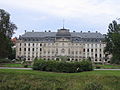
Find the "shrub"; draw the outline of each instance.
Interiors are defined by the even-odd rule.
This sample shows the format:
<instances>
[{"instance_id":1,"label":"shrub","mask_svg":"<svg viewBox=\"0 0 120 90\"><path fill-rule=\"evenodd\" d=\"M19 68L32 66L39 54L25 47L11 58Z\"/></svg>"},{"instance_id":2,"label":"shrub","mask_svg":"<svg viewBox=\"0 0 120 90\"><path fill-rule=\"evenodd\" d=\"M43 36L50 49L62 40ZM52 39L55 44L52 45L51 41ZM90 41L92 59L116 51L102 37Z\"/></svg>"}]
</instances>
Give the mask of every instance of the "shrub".
<instances>
[{"instance_id":1,"label":"shrub","mask_svg":"<svg viewBox=\"0 0 120 90\"><path fill-rule=\"evenodd\" d=\"M94 66L97 68L95 69L100 69L102 67L99 65Z\"/></svg>"},{"instance_id":2,"label":"shrub","mask_svg":"<svg viewBox=\"0 0 120 90\"><path fill-rule=\"evenodd\" d=\"M59 72L72 73L85 71L89 71L93 70L92 63L90 61L86 60L85 60L78 62L70 62L56 61L52 60L46 61L41 59L37 60L38 59L34 60L33 69L34 70L49 71L55 72Z\"/></svg>"},{"instance_id":3,"label":"shrub","mask_svg":"<svg viewBox=\"0 0 120 90\"><path fill-rule=\"evenodd\" d=\"M0 59L0 63L10 63L13 62L9 59Z\"/></svg>"},{"instance_id":4,"label":"shrub","mask_svg":"<svg viewBox=\"0 0 120 90\"><path fill-rule=\"evenodd\" d=\"M26 64L25 63L24 68L27 68L29 66Z\"/></svg>"}]
</instances>

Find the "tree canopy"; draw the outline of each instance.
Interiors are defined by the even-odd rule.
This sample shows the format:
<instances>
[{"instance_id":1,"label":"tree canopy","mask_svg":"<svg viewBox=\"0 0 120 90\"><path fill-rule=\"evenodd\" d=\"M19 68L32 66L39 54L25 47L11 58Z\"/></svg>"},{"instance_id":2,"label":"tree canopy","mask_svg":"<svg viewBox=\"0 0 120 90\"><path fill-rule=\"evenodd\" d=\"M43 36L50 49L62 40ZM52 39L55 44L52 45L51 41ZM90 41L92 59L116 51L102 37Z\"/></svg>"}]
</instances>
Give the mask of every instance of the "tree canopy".
<instances>
[{"instance_id":1,"label":"tree canopy","mask_svg":"<svg viewBox=\"0 0 120 90\"><path fill-rule=\"evenodd\" d=\"M12 45L11 38L14 33L14 29L15 31L17 29L16 25L11 22L10 19L10 14L4 10L2 9L0 9L0 58L7 58L12 51Z\"/></svg>"},{"instance_id":2,"label":"tree canopy","mask_svg":"<svg viewBox=\"0 0 120 90\"><path fill-rule=\"evenodd\" d=\"M120 24L119 24L115 21L113 21L113 22L109 24L108 31L108 32L105 39L106 45L104 52L108 54L111 54L112 55L111 62L111 63L120 64Z\"/></svg>"}]
</instances>

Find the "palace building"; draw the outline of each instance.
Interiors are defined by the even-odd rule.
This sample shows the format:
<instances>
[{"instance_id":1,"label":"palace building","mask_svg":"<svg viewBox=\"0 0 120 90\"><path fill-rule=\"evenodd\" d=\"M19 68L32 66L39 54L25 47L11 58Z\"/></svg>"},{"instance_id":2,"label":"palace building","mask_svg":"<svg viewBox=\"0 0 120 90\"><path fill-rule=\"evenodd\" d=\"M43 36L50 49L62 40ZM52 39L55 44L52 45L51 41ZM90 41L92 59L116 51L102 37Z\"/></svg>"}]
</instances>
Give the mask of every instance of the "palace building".
<instances>
[{"instance_id":1,"label":"palace building","mask_svg":"<svg viewBox=\"0 0 120 90\"><path fill-rule=\"evenodd\" d=\"M31 61L35 59L36 58L41 58L47 60L61 60L61 57L65 57L67 61L79 61L88 58L92 58L90 59L94 62L108 62L105 58L105 54L103 53L105 45L106 44L102 41L105 39L105 36L100 33L96 31L97 32L93 32L87 31L89 32L85 32L79 31L81 32L74 32L76 31L71 32L67 29L63 28L64 29L58 29L58 31L56 32L47 31L43 32L33 32L35 31L29 32L25 32L25 34L21 35L17 41L16 46L16 58L20 59L24 59L28 61Z\"/></svg>"}]
</instances>

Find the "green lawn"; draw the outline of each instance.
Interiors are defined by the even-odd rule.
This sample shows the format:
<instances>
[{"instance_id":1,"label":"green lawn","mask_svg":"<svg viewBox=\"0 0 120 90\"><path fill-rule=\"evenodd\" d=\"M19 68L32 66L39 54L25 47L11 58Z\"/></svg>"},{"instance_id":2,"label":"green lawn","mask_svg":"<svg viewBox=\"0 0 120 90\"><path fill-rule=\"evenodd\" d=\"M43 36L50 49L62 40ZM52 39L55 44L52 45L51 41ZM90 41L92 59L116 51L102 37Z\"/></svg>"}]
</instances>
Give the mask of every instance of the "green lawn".
<instances>
[{"instance_id":1,"label":"green lawn","mask_svg":"<svg viewBox=\"0 0 120 90\"><path fill-rule=\"evenodd\" d=\"M98 65L102 68L100 69L120 69L120 65L106 65L96 64Z\"/></svg>"},{"instance_id":2,"label":"green lawn","mask_svg":"<svg viewBox=\"0 0 120 90\"><path fill-rule=\"evenodd\" d=\"M94 89L97 90L120 90L120 71L93 71L77 73L63 73L45 72L29 70L20 70L4 69L0 69L0 90L85 90L85 87L89 87L95 84L98 88L100 86L104 89ZM89 89L87 90L91 90L93 89Z\"/></svg>"},{"instance_id":3,"label":"green lawn","mask_svg":"<svg viewBox=\"0 0 120 90\"><path fill-rule=\"evenodd\" d=\"M20 67L18 68L22 67L21 68L25 66L21 64L11 63L5 63L0 65L2 67ZM27 66L30 67L32 66Z\"/></svg>"},{"instance_id":4,"label":"green lawn","mask_svg":"<svg viewBox=\"0 0 120 90\"><path fill-rule=\"evenodd\" d=\"M96 64L102 67L100 68L102 69L120 69L120 65L106 65ZM7 63L5 64L1 64L0 66L5 67L23 67L25 66L21 64L11 63ZM29 66L27 67L31 67L33 66Z\"/></svg>"}]
</instances>

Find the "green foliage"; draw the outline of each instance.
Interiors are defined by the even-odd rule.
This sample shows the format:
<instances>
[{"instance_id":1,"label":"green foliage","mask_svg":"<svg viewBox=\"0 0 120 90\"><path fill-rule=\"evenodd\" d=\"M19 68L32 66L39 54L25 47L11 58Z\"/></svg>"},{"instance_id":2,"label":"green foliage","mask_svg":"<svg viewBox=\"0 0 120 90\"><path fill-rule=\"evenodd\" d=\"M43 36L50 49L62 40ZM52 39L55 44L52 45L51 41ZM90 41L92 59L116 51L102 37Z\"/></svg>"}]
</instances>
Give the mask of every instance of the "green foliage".
<instances>
[{"instance_id":1,"label":"green foliage","mask_svg":"<svg viewBox=\"0 0 120 90\"><path fill-rule=\"evenodd\" d=\"M34 70L49 71L55 72L59 72L72 73L85 71L89 71L93 70L92 63L90 61L86 60L85 60L78 62L70 62L56 61L51 60L47 61L41 59L37 60L37 58L34 62L33 67Z\"/></svg>"},{"instance_id":2,"label":"green foliage","mask_svg":"<svg viewBox=\"0 0 120 90\"><path fill-rule=\"evenodd\" d=\"M0 59L0 63L10 63L13 62L9 59Z\"/></svg>"},{"instance_id":3,"label":"green foliage","mask_svg":"<svg viewBox=\"0 0 120 90\"><path fill-rule=\"evenodd\" d=\"M12 34L13 36L14 30L18 29L17 28L16 25L11 22L10 21L10 14L4 10L2 9L0 9L0 43L1 41L0 46L0 58L4 58L8 57L11 53L12 52L12 48L11 48L13 44L12 44L11 40Z\"/></svg>"},{"instance_id":4,"label":"green foliage","mask_svg":"<svg viewBox=\"0 0 120 90\"><path fill-rule=\"evenodd\" d=\"M95 67L96 69L100 69L102 67L100 65L96 65Z\"/></svg>"},{"instance_id":5,"label":"green foliage","mask_svg":"<svg viewBox=\"0 0 120 90\"><path fill-rule=\"evenodd\" d=\"M118 71L93 71L89 72L75 73L62 73L48 72L44 72L32 70L21 70L15 69L17 70L9 69L0 69L0 90L84 90L86 89L84 87L94 87L100 85L100 88L104 87L103 88L103 90L120 90L120 72ZM86 90L90 90L91 89L87 89ZM99 90L98 88L97 90Z\"/></svg>"},{"instance_id":6,"label":"green foliage","mask_svg":"<svg viewBox=\"0 0 120 90\"><path fill-rule=\"evenodd\" d=\"M111 62L111 63L120 64L120 54L119 56L120 52L120 25L116 23L118 22L114 21L113 22L109 24L108 32L105 39L106 45L104 52L108 54L111 54L112 55Z\"/></svg>"},{"instance_id":7,"label":"green foliage","mask_svg":"<svg viewBox=\"0 0 120 90\"><path fill-rule=\"evenodd\" d=\"M103 90L103 85L97 82L93 81L94 82L90 82L86 83L84 90Z\"/></svg>"}]
</instances>

